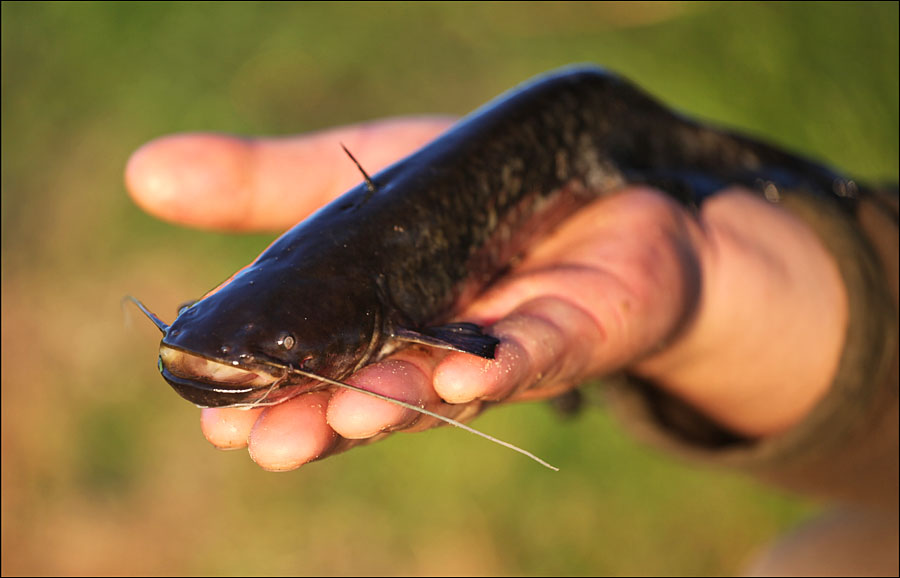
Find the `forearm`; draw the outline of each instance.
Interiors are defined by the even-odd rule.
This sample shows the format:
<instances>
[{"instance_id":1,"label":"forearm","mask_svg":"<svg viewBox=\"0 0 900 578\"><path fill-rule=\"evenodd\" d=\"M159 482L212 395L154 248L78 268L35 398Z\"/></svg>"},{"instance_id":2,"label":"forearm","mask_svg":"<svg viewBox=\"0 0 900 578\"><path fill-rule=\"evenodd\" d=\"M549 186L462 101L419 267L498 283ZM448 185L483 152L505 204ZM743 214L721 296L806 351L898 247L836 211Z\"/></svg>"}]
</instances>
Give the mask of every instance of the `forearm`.
<instances>
[{"instance_id":1,"label":"forearm","mask_svg":"<svg viewBox=\"0 0 900 578\"><path fill-rule=\"evenodd\" d=\"M682 399L725 428L741 436L758 440L793 428L825 394L835 376L847 329L848 307L846 290L836 263L816 234L800 218L740 189L722 192L705 203L699 216L700 239L696 246L700 275L699 299L690 320L665 350L638 365L637 374Z\"/></svg>"},{"instance_id":2,"label":"forearm","mask_svg":"<svg viewBox=\"0 0 900 578\"><path fill-rule=\"evenodd\" d=\"M617 406L648 436L688 454L753 472L762 478L802 492L840 500L896 506L898 478L897 313L897 227L896 196L887 195L882 199L862 199L857 221L805 197L785 197L785 207L809 225L835 260L846 290L849 316L844 344L834 378L821 397L796 424L781 433L756 439L719 426L717 420L657 387L635 382L612 391Z\"/></svg>"}]
</instances>

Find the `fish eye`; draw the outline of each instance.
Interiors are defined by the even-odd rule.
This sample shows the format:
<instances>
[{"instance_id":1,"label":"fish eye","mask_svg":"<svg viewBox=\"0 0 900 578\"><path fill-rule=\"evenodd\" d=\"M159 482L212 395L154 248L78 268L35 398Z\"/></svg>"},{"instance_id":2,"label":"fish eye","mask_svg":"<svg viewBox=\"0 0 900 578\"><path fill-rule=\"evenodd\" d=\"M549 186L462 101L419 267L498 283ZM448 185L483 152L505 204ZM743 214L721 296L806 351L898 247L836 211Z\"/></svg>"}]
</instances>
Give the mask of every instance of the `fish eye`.
<instances>
[{"instance_id":1,"label":"fish eye","mask_svg":"<svg viewBox=\"0 0 900 578\"><path fill-rule=\"evenodd\" d=\"M289 334L284 334L278 339L277 343L285 349L289 350L293 348L295 344L295 340L293 336Z\"/></svg>"}]
</instances>

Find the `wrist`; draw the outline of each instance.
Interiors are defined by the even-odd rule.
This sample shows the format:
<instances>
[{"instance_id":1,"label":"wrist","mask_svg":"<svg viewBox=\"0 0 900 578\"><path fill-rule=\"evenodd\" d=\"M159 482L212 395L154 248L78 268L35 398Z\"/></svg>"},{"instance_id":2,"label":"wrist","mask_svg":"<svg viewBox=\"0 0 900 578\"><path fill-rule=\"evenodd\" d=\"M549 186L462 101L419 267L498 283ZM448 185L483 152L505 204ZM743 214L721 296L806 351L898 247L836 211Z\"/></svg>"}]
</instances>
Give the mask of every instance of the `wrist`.
<instances>
[{"instance_id":1,"label":"wrist","mask_svg":"<svg viewBox=\"0 0 900 578\"><path fill-rule=\"evenodd\" d=\"M799 423L825 394L836 373L843 346L848 320L847 294L836 264L813 231L795 216L746 193L725 192L707 202L701 214L703 238L697 245L702 275L702 289L695 316L671 347L639 365L637 373L670 393L682 399L725 428L744 437L759 438L780 433Z\"/></svg>"}]
</instances>

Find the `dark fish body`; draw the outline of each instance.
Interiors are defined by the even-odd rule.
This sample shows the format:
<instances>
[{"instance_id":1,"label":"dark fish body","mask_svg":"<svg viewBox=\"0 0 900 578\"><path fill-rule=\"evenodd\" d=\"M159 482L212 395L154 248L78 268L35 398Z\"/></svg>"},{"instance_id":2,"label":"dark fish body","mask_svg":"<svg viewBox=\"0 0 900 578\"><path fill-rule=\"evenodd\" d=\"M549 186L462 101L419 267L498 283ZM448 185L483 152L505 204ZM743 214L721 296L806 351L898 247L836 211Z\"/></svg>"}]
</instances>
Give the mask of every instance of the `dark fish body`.
<instances>
[{"instance_id":1,"label":"dark fish body","mask_svg":"<svg viewBox=\"0 0 900 578\"><path fill-rule=\"evenodd\" d=\"M472 325L445 325L531 245L587 203L629 184L647 184L662 189L689 208L726 185L742 184L774 201L781 191L804 190L853 209L855 185L823 167L755 141L689 121L672 112L620 78L598 68L582 67L561 70L528 82L474 112L432 143L373 177L375 192L361 184L285 233L246 268L205 297L180 312L161 342L160 368L167 381L187 399L203 407L271 403L323 385L290 372L292 367L338 380L411 341L492 357L495 340Z\"/></svg>"}]
</instances>

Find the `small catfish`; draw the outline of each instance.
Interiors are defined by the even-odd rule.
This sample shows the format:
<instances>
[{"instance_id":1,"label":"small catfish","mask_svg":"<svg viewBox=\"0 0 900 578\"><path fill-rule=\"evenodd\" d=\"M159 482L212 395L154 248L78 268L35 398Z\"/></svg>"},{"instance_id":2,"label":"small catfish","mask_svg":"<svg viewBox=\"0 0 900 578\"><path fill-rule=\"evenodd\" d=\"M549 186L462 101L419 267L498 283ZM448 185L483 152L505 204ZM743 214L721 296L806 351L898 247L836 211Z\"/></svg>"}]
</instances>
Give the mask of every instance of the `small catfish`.
<instances>
[{"instance_id":1,"label":"small catfish","mask_svg":"<svg viewBox=\"0 0 900 578\"><path fill-rule=\"evenodd\" d=\"M650 185L668 194L689 209L696 209L707 197L732 184L747 187L772 202L794 192L816 195L852 213L858 186L822 166L745 137L699 124L672 112L628 82L598 67L580 66L555 71L525 83L475 111L430 144L372 177L361 169L365 181L282 235L249 265L197 301L182 308L170 326L134 300L163 333L158 366L165 380L183 397L201 407L249 407L274 404L306 392L333 386L351 388L473 431L463 424L418 407L342 382L354 372L412 343L459 351L492 360L498 341L475 324L455 321L460 312L532 246L586 204L629 185ZM475 432L523 453L552 468L528 452Z\"/></svg>"}]
</instances>

